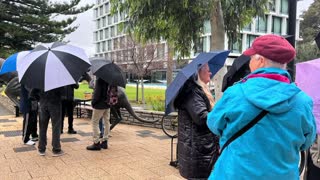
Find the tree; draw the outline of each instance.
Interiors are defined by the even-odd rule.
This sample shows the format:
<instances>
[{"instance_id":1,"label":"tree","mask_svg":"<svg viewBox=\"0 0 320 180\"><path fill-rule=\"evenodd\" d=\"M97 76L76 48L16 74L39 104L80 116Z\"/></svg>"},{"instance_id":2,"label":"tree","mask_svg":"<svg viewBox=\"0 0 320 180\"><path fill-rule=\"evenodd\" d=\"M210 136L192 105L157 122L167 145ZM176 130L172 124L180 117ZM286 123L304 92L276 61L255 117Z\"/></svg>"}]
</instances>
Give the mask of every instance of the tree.
<instances>
[{"instance_id":1,"label":"tree","mask_svg":"<svg viewBox=\"0 0 320 180\"><path fill-rule=\"evenodd\" d=\"M295 61L296 63L316 59L320 57L320 51L318 47L317 47L315 43L309 42L305 42L303 43L299 43L297 49L297 56Z\"/></svg>"},{"instance_id":2,"label":"tree","mask_svg":"<svg viewBox=\"0 0 320 180\"><path fill-rule=\"evenodd\" d=\"M155 40L164 39L173 47L175 51L179 53L180 57L185 57L189 56L191 48L194 48L194 43L201 35L203 28L203 24L205 20L210 19L212 28L211 37L211 50L220 50L225 48L225 33L230 39L234 39L238 37L238 32L256 16L264 14L267 9L268 0L210 0L206 1L200 0L181 0L169 1L147 0L129 0L123 1L111 0L112 4L114 10L127 11L129 23L132 27L131 29L137 36L139 40L145 41L150 39ZM216 87L216 91L219 91Z\"/></svg>"},{"instance_id":3,"label":"tree","mask_svg":"<svg viewBox=\"0 0 320 180\"><path fill-rule=\"evenodd\" d=\"M319 33L320 29L320 10L319 12L320 6L320 0L314 0L314 2L309 6L308 10L302 13L301 18L303 18L303 20L300 25L300 33L303 39L302 43L309 42L313 42L317 34Z\"/></svg>"},{"instance_id":4,"label":"tree","mask_svg":"<svg viewBox=\"0 0 320 180\"><path fill-rule=\"evenodd\" d=\"M35 43L40 42L44 43L56 41L61 41L64 37L66 35L76 30L77 26L71 28L70 24L76 20L75 16L69 17L63 20L56 20L52 18L58 15L75 15L85 11L92 7L92 6L87 5L83 7L75 7L79 4L80 0L71 0L70 3L54 3L47 0L1 0L0 5L0 56L5 57L6 53L10 52L15 52L30 49Z\"/></svg>"}]
</instances>

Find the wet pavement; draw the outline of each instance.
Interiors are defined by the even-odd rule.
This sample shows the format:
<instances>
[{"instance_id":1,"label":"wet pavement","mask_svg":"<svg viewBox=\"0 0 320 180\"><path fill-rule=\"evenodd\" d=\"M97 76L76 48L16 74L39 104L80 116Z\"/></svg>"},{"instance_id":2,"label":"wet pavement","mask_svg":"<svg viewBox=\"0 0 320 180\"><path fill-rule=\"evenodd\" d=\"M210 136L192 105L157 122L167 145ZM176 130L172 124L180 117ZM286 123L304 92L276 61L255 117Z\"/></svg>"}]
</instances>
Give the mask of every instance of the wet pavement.
<instances>
[{"instance_id":1,"label":"wet pavement","mask_svg":"<svg viewBox=\"0 0 320 180\"><path fill-rule=\"evenodd\" d=\"M61 135L62 149L67 153L60 157L52 157L51 144L51 125L49 125L48 132L48 142L46 156L39 156L37 152L37 144L34 146L23 145L21 138L22 117L15 118L13 114L8 116L0 116L0 179L37 179L41 180L64 179L70 180L75 179L138 179L183 179L176 168L169 166L170 158L170 145L171 139L167 138L160 129L120 124L113 129L109 141L109 149L95 152L86 150L86 147L92 143L90 119L74 119L74 127L79 133L71 135L65 133ZM67 127L67 120L65 120L65 127ZM64 132L68 131L65 128Z\"/></svg>"}]
</instances>

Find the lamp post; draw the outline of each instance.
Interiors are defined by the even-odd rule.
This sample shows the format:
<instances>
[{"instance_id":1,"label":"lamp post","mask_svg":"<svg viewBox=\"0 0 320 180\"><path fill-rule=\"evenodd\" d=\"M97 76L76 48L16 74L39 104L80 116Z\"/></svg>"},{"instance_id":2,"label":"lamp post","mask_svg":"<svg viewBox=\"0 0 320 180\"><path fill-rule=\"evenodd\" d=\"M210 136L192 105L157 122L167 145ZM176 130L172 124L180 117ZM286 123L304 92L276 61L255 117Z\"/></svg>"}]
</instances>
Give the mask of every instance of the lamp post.
<instances>
[{"instance_id":1,"label":"lamp post","mask_svg":"<svg viewBox=\"0 0 320 180\"><path fill-rule=\"evenodd\" d=\"M288 0L289 9L288 7L289 12L288 17L289 15L288 22L288 35L291 36L287 38L290 43L293 47L295 47L296 35L296 23L297 5L297 0ZM294 79L295 75L295 73L294 60L288 64L288 70L292 78Z\"/></svg>"}]
</instances>

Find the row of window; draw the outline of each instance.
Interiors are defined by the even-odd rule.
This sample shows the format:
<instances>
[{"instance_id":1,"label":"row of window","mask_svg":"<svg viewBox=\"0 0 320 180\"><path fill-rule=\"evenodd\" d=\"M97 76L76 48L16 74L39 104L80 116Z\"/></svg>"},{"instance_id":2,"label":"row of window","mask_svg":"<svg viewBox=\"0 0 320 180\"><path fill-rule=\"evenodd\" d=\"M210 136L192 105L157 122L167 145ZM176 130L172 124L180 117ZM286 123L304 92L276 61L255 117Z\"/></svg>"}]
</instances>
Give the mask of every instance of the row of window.
<instances>
[{"instance_id":1,"label":"row of window","mask_svg":"<svg viewBox=\"0 0 320 180\"><path fill-rule=\"evenodd\" d=\"M289 8L288 0L270 0L269 3L269 8L270 12L274 12L286 15L288 15L288 6ZM280 6L279 8L279 12L277 12L277 7Z\"/></svg>"},{"instance_id":2,"label":"row of window","mask_svg":"<svg viewBox=\"0 0 320 180\"><path fill-rule=\"evenodd\" d=\"M94 41L99 41L109 39L114 37L123 35L124 33L123 28L120 27L120 25L116 25L112 26L102 29L98 31L94 32Z\"/></svg>"}]
</instances>

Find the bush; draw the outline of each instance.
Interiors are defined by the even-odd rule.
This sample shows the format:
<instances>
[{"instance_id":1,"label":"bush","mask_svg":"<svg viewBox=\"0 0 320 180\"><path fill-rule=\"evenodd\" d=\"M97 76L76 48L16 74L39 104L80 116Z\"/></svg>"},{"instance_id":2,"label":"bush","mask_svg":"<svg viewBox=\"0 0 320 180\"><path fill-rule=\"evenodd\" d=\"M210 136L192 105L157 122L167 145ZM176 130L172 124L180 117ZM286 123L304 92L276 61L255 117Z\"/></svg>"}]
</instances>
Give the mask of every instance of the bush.
<instances>
[{"instance_id":1,"label":"bush","mask_svg":"<svg viewBox=\"0 0 320 180\"><path fill-rule=\"evenodd\" d=\"M152 110L157 111L164 111L165 109L165 100L164 96L149 96L147 99L147 104L150 104L152 108Z\"/></svg>"}]
</instances>

